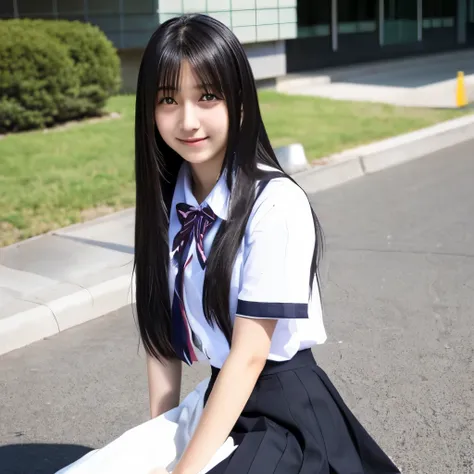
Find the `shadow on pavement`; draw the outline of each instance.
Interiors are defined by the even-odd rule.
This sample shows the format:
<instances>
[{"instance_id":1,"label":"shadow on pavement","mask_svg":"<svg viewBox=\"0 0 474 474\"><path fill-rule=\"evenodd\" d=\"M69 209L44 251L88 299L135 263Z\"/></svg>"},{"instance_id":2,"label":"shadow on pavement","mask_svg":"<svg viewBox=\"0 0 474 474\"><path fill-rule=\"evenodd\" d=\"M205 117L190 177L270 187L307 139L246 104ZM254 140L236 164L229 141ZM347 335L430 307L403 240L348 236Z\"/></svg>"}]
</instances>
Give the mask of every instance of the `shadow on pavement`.
<instances>
[{"instance_id":1,"label":"shadow on pavement","mask_svg":"<svg viewBox=\"0 0 474 474\"><path fill-rule=\"evenodd\" d=\"M61 235L57 234L56 237L67 240L69 240L85 244L91 245L121 252L130 254L134 254L134 247L132 246L119 244L111 242L100 241L81 237L65 235Z\"/></svg>"},{"instance_id":2,"label":"shadow on pavement","mask_svg":"<svg viewBox=\"0 0 474 474\"><path fill-rule=\"evenodd\" d=\"M93 449L85 446L65 444L41 444L21 444L0 446L0 472L3 474L52 474L80 458Z\"/></svg>"}]
</instances>

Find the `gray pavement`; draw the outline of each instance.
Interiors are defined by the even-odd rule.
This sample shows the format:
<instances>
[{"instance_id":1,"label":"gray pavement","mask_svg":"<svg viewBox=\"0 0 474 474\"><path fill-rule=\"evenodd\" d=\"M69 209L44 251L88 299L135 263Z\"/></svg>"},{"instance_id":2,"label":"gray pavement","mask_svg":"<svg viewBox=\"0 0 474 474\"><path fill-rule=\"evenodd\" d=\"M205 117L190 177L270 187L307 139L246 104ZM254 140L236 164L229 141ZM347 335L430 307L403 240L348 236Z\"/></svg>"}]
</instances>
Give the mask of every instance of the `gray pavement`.
<instances>
[{"instance_id":1,"label":"gray pavement","mask_svg":"<svg viewBox=\"0 0 474 474\"><path fill-rule=\"evenodd\" d=\"M466 88L469 103L474 102L474 49L460 51L370 63L293 75L282 78L278 85L279 90L293 94L301 94L319 96L333 99L377 102L403 106L443 108L456 108L456 79L458 71L464 72Z\"/></svg>"},{"instance_id":2,"label":"gray pavement","mask_svg":"<svg viewBox=\"0 0 474 474\"><path fill-rule=\"evenodd\" d=\"M130 209L100 219L62 229L4 248L0 249L0 354L4 353L64 330L77 324L123 307L131 302L134 231L134 210Z\"/></svg>"},{"instance_id":3,"label":"gray pavement","mask_svg":"<svg viewBox=\"0 0 474 474\"><path fill-rule=\"evenodd\" d=\"M134 209L125 211L81 224L58 230L0 249L0 354L4 354L131 304L135 283L132 278L133 258ZM282 159L282 165L296 180L307 192L317 192L331 188L362 176L422 157L431 152L438 151L474 138L474 114L469 114L462 117L409 133L365 145L338 153L304 166L304 158L300 152L300 160L292 153L292 160ZM287 151L303 150L294 143ZM307 168L301 172L295 172L302 168Z\"/></svg>"},{"instance_id":4,"label":"gray pavement","mask_svg":"<svg viewBox=\"0 0 474 474\"><path fill-rule=\"evenodd\" d=\"M474 474L474 379L472 314L474 309L474 195L472 188L474 166L473 141L311 196L325 229L327 248L322 270L325 319L330 338L327 344L315 349L316 358L338 387L350 407L379 442L407 474ZM131 309L128 307L0 357L0 473L50 473L77 458L91 448L99 447L133 426L147 419L148 409L145 363ZM207 374L207 368L202 366L185 372L184 387L185 393Z\"/></svg>"}]
</instances>

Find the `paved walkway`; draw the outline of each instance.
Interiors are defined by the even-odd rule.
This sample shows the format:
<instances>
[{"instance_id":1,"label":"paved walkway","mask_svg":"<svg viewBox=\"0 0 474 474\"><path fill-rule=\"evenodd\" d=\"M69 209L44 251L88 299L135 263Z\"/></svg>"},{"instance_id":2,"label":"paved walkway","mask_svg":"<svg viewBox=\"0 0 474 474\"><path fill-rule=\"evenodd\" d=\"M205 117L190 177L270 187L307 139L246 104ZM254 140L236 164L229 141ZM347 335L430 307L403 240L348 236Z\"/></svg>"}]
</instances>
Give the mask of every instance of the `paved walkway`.
<instances>
[{"instance_id":1,"label":"paved walkway","mask_svg":"<svg viewBox=\"0 0 474 474\"><path fill-rule=\"evenodd\" d=\"M319 364L327 371L350 407L382 446L408 474L471 474L473 466L474 438L473 356L474 272L474 205L472 186L474 141L407 164L381 172L310 197L324 227L327 246L322 267L323 296L329 341L314 350ZM131 309L126 308L0 357L0 472L14 474L34 473L48 474L76 459L89 449L99 447L149 417L145 360ZM198 366L184 372L183 389L185 394L210 372L207 367ZM131 229L125 225L121 231L131 239Z\"/></svg>"},{"instance_id":2,"label":"paved walkway","mask_svg":"<svg viewBox=\"0 0 474 474\"><path fill-rule=\"evenodd\" d=\"M396 105L417 107L450 108L456 107L456 79L458 71L464 71L467 94L469 102L474 102L474 49L465 51L371 63L335 69L322 70L311 73L290 75L279 82L278 90L292 94L305 94L335 99L386 103Z\"/></svg>"},{"instance_id":3,"label":"paved walkway","mask_svg":"<svg viewBox=\"0 0 474 474\"><path fill-rule=\"evenodd\" d=\"M86 223L80 224L0 249L0 325L5 324L17 327L16 334L23 334L25 345L38 337L46 337L75 325L78 320L83 322L85 312L92 318L129 304L130 294L126 290L130 287L133 263L134 223L134 210L132 209ZM0 347L0 353L6 352L5 347ZM1 343L8 346L9 342L4 339Z\"/></svg>"},{"instance_id":4,"label":"paved walkway","mask_svg":"<svg viewBox=\"0 0 474 474\"><path fill-rule=\"evenodd\" d=\"M126 211L83 224L60 230L4 248L0 248L0 354L6 353L126 306L130 304L135 293L132 279L134 226L134 209ZM410 134L355 149L331 158L320 166L315 166L305 172L293 176L308 193L325 189L382 169L473 138L473 117L467 116L453 121Z\"/></svg>"},{"instance_id":5,"label":"paved walkway","mask_svg":"<svg viewBox=\"0 0 474 474\"><path fill-rule=\"evenodd\" d=\"M0 354L62 331L87 320L92 319L125 306L131 302L132 286L134 209L42 236L5 248L0 248ZM343 90L345 84L351 90L380 90L376 88L394 88L393 84L404 82L404 90L409 90L420 97L419 88L434 90L443 85L438 82L429 85L430 81L443 80L460 67L469 63L471 69L463 68L474 74L474 50L437 58L424 58L425 64L416 64L416 60L397 61L404 64L404 69L394 67L395 63L363 66L330 72L338 82L332 85L311 86L311 82L322 80L309 77L299 78L298 93L303 88L306 93L321 93L325 90ZM340 171L334 170L339 179L347 179L339 177ZM353 85L347 85L346 80L352 80ZM413 147L423 146L414 143ZM326 172L324 179L329 180ZM358 79L362 84L355 84Z\"/></svg>"}]
</instances>

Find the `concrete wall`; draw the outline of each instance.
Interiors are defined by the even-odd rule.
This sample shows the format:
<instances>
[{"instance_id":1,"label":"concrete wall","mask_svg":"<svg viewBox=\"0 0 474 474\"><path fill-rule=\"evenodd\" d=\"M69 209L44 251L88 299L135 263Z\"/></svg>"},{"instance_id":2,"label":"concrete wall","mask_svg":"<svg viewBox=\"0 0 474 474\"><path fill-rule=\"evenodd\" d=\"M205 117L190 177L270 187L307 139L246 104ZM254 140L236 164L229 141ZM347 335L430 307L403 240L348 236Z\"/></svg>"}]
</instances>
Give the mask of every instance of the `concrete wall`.
<instances>
[{"instance_id":1,"label":"concrete wall","mask_svg":"<svg viewBox=\"0 0 474 474\"><path fill-rule=\"evenodd\" d=\"M286 75L286 63L285 40L297 36L297 0L158 0L158 22L162 23L171 18L187 13L203 13L214 17L228 26L236 35L242 43L246 51L256 80L263 83L267 80ZM123 92L131 92L135 90L139 65L144 48L129 48L118 50L122 62Z\"/></svg>"},{"instance_id":2,"label":"concrete wall","mask_svg":"<svg viewBox=\"0 0 474 474\"><path fill-rule=\"evenodd\" d=\"M141 59L143 53L143 49L129 49L119 51L119 55L121 63L122 75L122 86L121 91L125 93L134 93L136 89L136 85L138 76L139 67Z\"/></svg>"},{"instance_id":3,"label":"concrete wall","mask_svg":"<svg viewBox=\"0 0 474 474\"><path fill-rule=\"evenodd\" d=\"M286 66L285 41L276 41L257 44L248 44L244 45L248 57L256 80L263 83L268 79L272 79L286 75ZM131 93L135 92L139 67L141 59L143 53L143 49L129 49L119 51L122 70L122 92Z\"/></svg>"}]
</instances>

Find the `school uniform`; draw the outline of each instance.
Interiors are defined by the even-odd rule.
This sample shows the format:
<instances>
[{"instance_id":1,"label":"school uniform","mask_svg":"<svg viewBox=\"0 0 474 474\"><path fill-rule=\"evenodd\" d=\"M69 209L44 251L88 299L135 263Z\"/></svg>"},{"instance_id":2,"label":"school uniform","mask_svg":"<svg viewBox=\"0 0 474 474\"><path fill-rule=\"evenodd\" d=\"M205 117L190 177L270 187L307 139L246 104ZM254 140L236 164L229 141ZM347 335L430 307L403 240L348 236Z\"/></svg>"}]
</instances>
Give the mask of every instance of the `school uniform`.
<instances>
[{"instance_id":1,"label":"school uniform","mask_svg":"<svg viewBox=\"0 0 474 474\"><path fill-rule=\"evenodd\" d=\"M230 291L230 312L233 322L236 317L277 319L267 363L245 408L231 434L238 447L230 457L211 470L211 474L320 473L392 473L399 472L350 412L325 374L317 365L309 348L326 340L317 281L310 295L309 276L315 241L315 231L309 203L303 191L283 176L270 181L261 192L250 215L245 234L234 265ZM205 229L202 242L191 241L186 257L180 262L176 257L170 273L170 287L175 301L182 297L182 311L173 315L177 320L181 316L188 329L188 347L182 351L184 361L191 355L196 360L208 360L212 368L211 380L205 395L206 400L230 349L222 332L216 327L212 328L205 319L202 304L205 262L220 224L226 220L230 195L223 175L207 198L200 206L192 193L189 167L185 164L180 171L174 195L169 232L170 242L176 241L175 251L179 253L180 249L176 236L187 223L201 215L201 228ZM173 280L184 266L182 293L178 295ZM204 259L194 258L204 254Z\"/></svg>"},{"instance_id":2,"label":"school uniform","mask_svg":"<svg viewBox=\"0 0 474 474\"><path fill-rule=\"evenodd\" d=\"M258 196L249 218L243 239L236 256L231 279L229 308L232 323L236 317L277 319L267 362L245 407L226 442L202 472L214 474L387 474L400 472L351 413L326 375L314 360L310 347L326 342L318 285L315 280L312 293L309 287L310 269L315 241L315 232L309 203L303 191L288 179L284 177L270 180L263 188L257 187ZM169 286L172 305L172 344L179 357L186 363L205 362L210 365L211 378L204 381L175 409L128 432L122 437L76 464L76 469L66 468L61 474L125 473L129 471L139 474L156 466L173 468L191 438L207 399L230 350L227 340L216 324L212 328L204 316L202 296L207 257L220 226L227 219L230 196L223 174L205 201L199 204L192 193L189 164L184 163L180 170L172 201L169 230L170 254ZM217 281L213 291L220 291Z\"/></svg>"}]
</instances>

